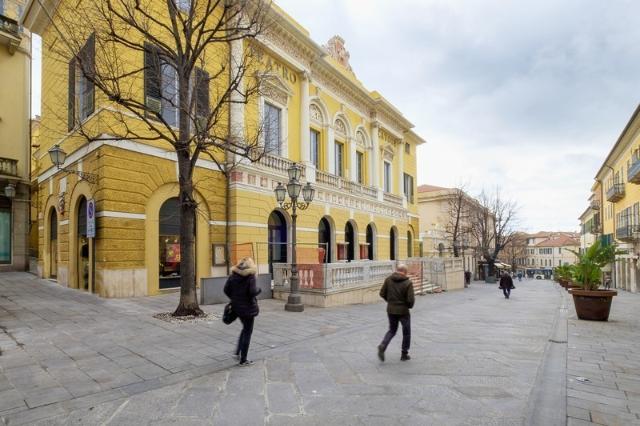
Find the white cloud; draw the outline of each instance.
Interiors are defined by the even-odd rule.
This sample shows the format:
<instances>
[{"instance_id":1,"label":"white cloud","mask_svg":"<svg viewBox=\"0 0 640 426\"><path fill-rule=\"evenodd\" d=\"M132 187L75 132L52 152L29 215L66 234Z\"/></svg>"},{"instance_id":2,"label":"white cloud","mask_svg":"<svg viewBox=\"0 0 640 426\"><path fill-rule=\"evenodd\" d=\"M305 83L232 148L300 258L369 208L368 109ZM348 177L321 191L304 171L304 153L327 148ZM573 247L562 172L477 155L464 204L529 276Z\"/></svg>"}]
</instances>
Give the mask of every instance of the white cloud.
<instances>
[{"instance_id":1,"label":"white cloud","mask_svg":"<svg viewBox=\"0 0 640 426\"><path fill-rule=\"evenodd\" d=\"M640 11L640 3L627 0L608 2L597 0L484 1L406 0L278 0L279 4L307 28L316 42L323 43L335 34L343 35L351 55L351 64L358 77L368 88L378 90L398 107L429 142L418 151L419 183L452 185L469 180L474 191L501 185L507 195L517 200L521 206L521 224L526 229L575 229L586 202L596 172L638 103L634 89L639 87L640 29L633 21Z\"/></svg>"}]
</instances>

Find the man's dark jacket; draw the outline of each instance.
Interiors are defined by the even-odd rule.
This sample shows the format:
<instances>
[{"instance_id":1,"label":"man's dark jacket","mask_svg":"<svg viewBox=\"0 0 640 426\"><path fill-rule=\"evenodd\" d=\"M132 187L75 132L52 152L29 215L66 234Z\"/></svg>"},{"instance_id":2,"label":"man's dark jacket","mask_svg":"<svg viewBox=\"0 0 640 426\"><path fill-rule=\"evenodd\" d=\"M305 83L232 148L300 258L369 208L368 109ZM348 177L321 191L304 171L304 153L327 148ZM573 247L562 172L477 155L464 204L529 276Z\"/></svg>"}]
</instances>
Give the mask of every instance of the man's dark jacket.
<instances>
[{"instance_id":1,"label":"man's dark jacket","mask_svg":"<svg viewBox=\"0 0 640 426\"><path fill-rule=\"evenodd\" d=\"M505 274L500 279L499 288L502 289L514 289L515 287L512 279L509 275Z\"/></svg>"},{"instance_id":2,"label":"man's dark jacket","mask_svg":"<svg viewBox=\"0 0 640 426\"><path fill-rule=\"evenodd\" d=\"M406 276L397 272L395 272L387 278L386 278L380 291L380 295L387 303L387 311L389 314L402 315L408 315L410 309L414 306L415 300L413 285L410 279Z\"/></svg>"},{"instance_id":3,"label":"man's dark jacket","mask_svg":"<svg viewBox=\"0 0 640 426\"><path fill-rule=\"evenodd\" d=\"M240 317L256 317L259 313L259 309L256 297L262 290L256 287L256 280L255 278L256 270L252 268L242 270L234 267L224 287L224 293L228 296L231 301L233 311Z\"/></svg>"}]
</instances>

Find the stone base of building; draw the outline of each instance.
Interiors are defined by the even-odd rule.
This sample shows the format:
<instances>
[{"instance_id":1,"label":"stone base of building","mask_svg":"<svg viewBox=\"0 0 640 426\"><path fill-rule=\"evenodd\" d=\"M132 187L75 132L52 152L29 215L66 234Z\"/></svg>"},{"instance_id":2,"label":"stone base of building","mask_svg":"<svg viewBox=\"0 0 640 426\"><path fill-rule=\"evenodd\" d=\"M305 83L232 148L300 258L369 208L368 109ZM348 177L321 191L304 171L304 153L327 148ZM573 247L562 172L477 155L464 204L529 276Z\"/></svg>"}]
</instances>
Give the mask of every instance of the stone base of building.
<instances>
[{"instance_id":1,"label":"stone base of building","mask_svg":"<svg viewBox=\"0 0 640 426\"><path fill-rule=\"evenodd\" d=\"M375 284L368 287L362 287L338 292L326 293L322 293L303 291L300 292L303 304L308 306L325 307L329 307L356 304L369 304L383 301L379 295L381 284ZM289 295L289 291L274 289L273 294L274 299L286 301Z\"/></svg>"}]
</instances>

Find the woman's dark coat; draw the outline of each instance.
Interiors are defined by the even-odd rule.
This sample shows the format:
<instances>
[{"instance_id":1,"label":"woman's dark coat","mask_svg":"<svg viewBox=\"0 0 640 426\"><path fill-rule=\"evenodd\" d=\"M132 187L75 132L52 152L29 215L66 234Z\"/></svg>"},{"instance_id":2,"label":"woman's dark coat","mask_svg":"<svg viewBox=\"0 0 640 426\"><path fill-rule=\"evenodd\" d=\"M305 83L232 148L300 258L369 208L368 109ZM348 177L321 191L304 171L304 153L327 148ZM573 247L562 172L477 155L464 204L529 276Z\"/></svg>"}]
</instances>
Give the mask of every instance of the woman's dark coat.
<instances>
[{"instance_id":1,"label":"woman's dark coat","mask_svg":"<svg viewBox=\"0 0 640 426\"><path fill-rule=\"evenodd\" d=\"M262 291L256 285L256 278L255 280L256 269L252 267L241 269L237 267L233 267L232 272L227 281L224 288L224 292L231 301L233 311L240 317L256 317L259 313L259 309L256 297Z\"/></svg>"}]
</instances>

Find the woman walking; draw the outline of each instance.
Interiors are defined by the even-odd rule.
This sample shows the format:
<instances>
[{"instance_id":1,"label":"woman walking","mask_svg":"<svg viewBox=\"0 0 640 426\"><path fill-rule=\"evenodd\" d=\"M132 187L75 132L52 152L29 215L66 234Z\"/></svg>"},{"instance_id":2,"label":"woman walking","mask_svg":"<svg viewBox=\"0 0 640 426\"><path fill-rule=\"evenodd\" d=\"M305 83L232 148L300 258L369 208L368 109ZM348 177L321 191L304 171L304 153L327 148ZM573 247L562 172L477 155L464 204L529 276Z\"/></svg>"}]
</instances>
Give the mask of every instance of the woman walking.
<instances>
[{"instance_id":1,"label":"woman walking","mask_svg":"<svg viewBox=\"0 0 640 426\"><path fill-rule=\"evenodd\" d=\"M509 299L511 290L515 288L514 284L513 286L513 281L511 277L507 272L503 272L501 277L500 279L499 288L502 289L504 295L506 299Z\"/></svg>"},{"instance_id":2,"label":"woman walking","mask_svg":"<svg viewBox=\"0 0 640 426\"><path fill-rule=\"evenodd\" d=\"M257 288L255 276L257 272L256 266L251 258L247 257L231 268L232 273L225 284L224 291L231 301L231 305L233 310L238 316L242 322L243 328L240 334L235 354L239 359L239 366L247 366L254 363L247 358L255 317L259 314L259 309L256 297L262 290Z\"/></svg>"}]
</instances>

